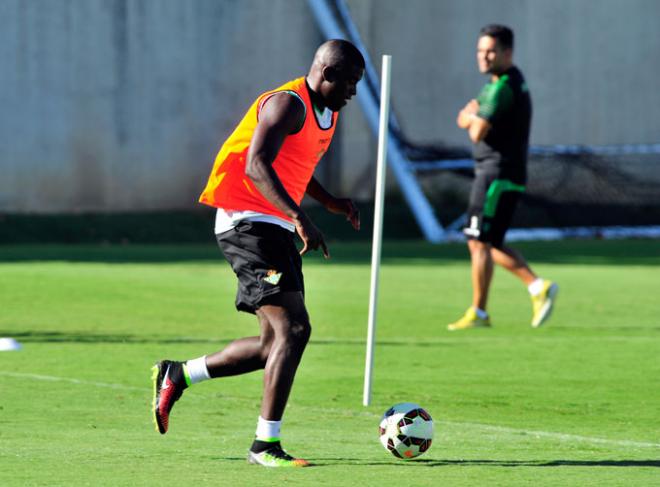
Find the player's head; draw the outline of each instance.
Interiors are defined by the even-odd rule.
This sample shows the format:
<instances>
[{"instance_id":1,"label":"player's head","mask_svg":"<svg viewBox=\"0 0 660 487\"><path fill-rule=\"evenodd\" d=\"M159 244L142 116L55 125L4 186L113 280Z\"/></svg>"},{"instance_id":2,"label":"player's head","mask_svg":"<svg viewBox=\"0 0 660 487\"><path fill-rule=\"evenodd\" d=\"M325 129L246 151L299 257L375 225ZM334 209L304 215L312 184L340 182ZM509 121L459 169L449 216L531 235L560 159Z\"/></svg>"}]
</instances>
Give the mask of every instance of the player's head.
<instances>
[{"instance_id":1,"label":"player's head","mask_svg":"<svg viewBox=\"0 0 660 487\"><path fill-rule=\"evenodd\" d=\"M322 103L333 111L339 111L352 96L356 94L356 86L364 74L365 62L359 50L350 42L343 40L330 40L321 45L316 52L308 78L311 87L320 98Z\"/></svg>"},{"instance_id":2,"label":"player's head","mask_svg":"<svg viewBox=\"0 0 660 487\"><path fill-rule=\"evenodd\" d=\"M511 67L513 63L514 34L510 28L503 25L495 24L491 24L484 27L480 30L477 51L477 59L480 72L486 74L499 74L505 71Z\"/></svg>"}]
</instances>

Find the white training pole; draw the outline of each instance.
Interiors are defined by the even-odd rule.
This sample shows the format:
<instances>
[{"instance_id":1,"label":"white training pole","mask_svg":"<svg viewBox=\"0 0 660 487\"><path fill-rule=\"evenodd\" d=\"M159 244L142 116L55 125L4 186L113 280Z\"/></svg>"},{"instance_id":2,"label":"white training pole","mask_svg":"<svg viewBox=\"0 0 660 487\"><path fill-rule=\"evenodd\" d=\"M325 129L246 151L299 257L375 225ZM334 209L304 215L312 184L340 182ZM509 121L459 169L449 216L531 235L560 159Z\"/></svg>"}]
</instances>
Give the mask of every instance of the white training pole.
<instances>
[{"instance_id":1,"label":"white training pole","mask_svg":"<svg viewBox=\"0 0 660 487\"><path fill-rule=\"evenodd\" d=\"M374 221L372 247L371 281L366 352L365 375L363 397L363 406L369 406L371 398L371 390L377 307L379 272L381 256L382 232L387 152L390 91L391 55L382 55L382 64L380 110L375 197Z\"/></svg>"}]
</instances>

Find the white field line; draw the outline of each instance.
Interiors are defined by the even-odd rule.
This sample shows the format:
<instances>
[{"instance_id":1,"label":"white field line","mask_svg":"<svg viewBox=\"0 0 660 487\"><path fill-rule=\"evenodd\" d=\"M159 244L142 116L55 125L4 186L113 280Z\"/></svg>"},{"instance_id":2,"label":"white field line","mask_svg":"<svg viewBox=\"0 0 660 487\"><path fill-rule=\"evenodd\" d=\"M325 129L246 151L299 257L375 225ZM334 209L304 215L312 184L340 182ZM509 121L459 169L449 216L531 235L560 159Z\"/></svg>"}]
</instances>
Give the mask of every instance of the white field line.
<instances>
[{"instance_id":1,"label":"white field line","mask_svg":"<svg viewBox=\"0 0 660 487\"><path fill-rule=\"evenodd\" d=\"M499 433L540 438L547 438L567 442L578 442L605 445L640 448L660 448L660 443L643 442L624 440L616 440L561 433L531 430L527 430L476 423L470 423L450 421L444 421L445 423L464 428L468 428Z\"/></svg>"},{"instance_id":2,"label":"white field line","mask_svg":"<svg viewBox=\"0 0 660 487\"><path fill-rule=\"evenodd\" d=\"M150 391L151 389L143 387L137 387L120 384L109 383L90 381L79 379L35 374L7 372L3 371L0 374L1 375L18 378L32 379L35 380L57 382L66 382L83 385L89 385L106 388L125 390L131 390Z\"/></svg>"},{"instance_id":3,"label":"white field line","mask_svg":"<svg viewBox=\"0 0 660 487\"><path fill-rule=\"evenodd\" d=\"M477 423L462 422L447 420L442 420L442 424L449 425L462 429L470 429L522 437L526 436L532 438L547 438L567 442L579 443L577 442L626 447L649 448L660 448L660 443L631 441L629 440L616 440L570 434L532 430L528 430ZM327 408L314 408L320 411L331 414L345 414L346 410L342 410ZM376 418L380 418L380 415L365 411L359 414Z\"/></svg>"},{"instance_id":4,"label":"white field line","mask_svg":"<svg viewBox=\"0 0 660 487\"><path fill-rule=\"evenodd\" d=\"M528 430L476 423L449 421L442 421L446 424L462 428L501 433L510 435L527 436L534 438L547 438L565 442L582 443L588 443L600 445L609 445L621 447L646 448L660 448L660 443L608 439L561 433L532 430ZM72 378L26 373L19 373L0 371L0 375L19 378L56 382L66 382L74 384L124 390L134 390L144 392L152 392L151 387L142 387L128 386L121 384L90 381ZM327 413L344 414L347 411L334 408L316 408ZM364 410L365 415L376 417L381 416Z\"/></svg>"}]
</instances>

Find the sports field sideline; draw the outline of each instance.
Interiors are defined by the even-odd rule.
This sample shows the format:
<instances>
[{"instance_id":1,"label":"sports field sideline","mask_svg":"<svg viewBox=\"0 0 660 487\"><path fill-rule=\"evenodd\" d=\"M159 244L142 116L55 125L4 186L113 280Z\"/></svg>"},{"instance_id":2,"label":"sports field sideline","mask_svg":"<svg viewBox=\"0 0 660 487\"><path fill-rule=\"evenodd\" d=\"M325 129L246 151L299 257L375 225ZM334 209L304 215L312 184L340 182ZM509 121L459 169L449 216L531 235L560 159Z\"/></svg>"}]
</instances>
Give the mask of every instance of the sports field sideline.
<instances>
[{"instance_id":1,"label":"sports field sideline","mask_svg":"<svg viewBox=\"0 0 660 487\"><path fill-rule=\"evenodd\" d=\"M660 329L658 294L660 290L660 243L649 240L624 241L575 241L517 244L539 272L561 284L557 308L547 327L535 330L529 326L530 304L526 292L515 279L499 271L491 296L492 329L449 333L445 326L470 304L469 262L464 245L435 246L416 242L387 242L384 247L372 407L361 407L369 279L369 243L330 243L331 261L305 257L307 300L314 329L284 417L284 440L289 450L307 456L317 467L292 471L274 471L247 465L245 460L259 408L261 373L206 382L188 390L173 411L169 433L163 437L154 431L149 412L151 397L150 366L160 358L188 359L215 350L233 338L257 332L253 317L234 311L235 279L214 246L0 246L0 336L12 336L24 345L21 351L0 353L0 485L157 485L166 477L169 485L656 485L660 474ZM377 427L380 416L392 403L417 401L433 415L437 432L431 449L417 460L405 462L390 456L378 442Z\"/></svg>"}]
</instances>

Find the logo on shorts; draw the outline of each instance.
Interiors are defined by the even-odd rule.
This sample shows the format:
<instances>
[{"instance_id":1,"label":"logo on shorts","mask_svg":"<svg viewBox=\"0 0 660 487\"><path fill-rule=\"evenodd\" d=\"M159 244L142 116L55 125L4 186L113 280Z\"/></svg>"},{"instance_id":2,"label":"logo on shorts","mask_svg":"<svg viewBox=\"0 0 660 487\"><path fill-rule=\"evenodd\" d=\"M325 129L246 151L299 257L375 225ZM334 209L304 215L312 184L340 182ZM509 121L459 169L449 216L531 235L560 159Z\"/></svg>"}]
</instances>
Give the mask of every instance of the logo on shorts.
<instances>
[{"instance_id":1,"label":"logo on shorts","mask_svg":"<svg viewBox=\"0 0 660 487\"><path fill-rule=\"evenodd\" d=\"M275 270L269 270L267 273L266 277L263 278L263 280L272 285L277 285L282 277L282 273L280 271L279 273Z\"/></svg>"},{"instance_id":2,"label":"logo on shorts","mask_svg":"<svg viewBox=\"0 0 660 487\"><path fill-rule=\"evenodd\" d=\"M469 226L463 229L464 234L468 236L477 238L480 236L479 221L479 216L473 215L470 219Z\"/></svg>"}]
</instances>

